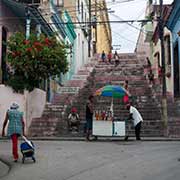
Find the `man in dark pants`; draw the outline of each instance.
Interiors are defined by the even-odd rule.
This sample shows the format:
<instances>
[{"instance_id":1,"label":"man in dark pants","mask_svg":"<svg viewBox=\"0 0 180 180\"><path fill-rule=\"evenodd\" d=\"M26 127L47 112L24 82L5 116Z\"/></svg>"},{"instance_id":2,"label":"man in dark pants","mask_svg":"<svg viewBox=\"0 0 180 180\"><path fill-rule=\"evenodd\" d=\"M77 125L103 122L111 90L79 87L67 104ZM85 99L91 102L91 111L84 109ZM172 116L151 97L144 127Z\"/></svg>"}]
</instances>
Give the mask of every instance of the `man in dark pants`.
<instances>
[{"instance_id":1,"label":"man in dark pants","mask_svg":"<svg viewBox=\"0 0 180 180\"><path fill-rule=\"evenodd\" d=\"M93 112L94 107L92 106L94 106L93 101L94 98L91 94L88 99L88 101L86 105L86 140L89 141L90 139L90 135L92 134L92 130Z\"/></svg>"},{"instance_id":2,"label":"man in dark pants","mask_svg":"<svg viewBox=\"0 0 180 180\"><path fill-rule=\"evenodd\" d=\"M134 124L135 130L136 140L141 140L140 135L141 129L141 125L143 121L143 119L141 115L137 109L129 104L126 105L127 110L129 110L129 118L127 119L132 119ZM129 139L127 138L129 137L125 137L125 140Z\"/></svg>"}]
</instances>

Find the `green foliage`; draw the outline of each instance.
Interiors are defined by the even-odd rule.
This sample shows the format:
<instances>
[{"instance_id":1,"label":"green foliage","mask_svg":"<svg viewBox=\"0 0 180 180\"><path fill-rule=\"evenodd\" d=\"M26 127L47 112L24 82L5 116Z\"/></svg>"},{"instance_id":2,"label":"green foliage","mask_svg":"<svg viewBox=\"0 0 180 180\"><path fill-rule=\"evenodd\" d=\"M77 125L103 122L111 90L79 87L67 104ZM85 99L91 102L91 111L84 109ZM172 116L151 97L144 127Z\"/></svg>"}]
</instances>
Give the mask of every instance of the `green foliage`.
<instances>
[{"instance_id":1,"label":"green foliage","mask_svg":"<svg viewBox=\"0 0 180 180\"><path fill-rule=\"evenodd\" d=\"M66 73L68 70L68 66L67 55L66 51L67 47L62 43L57 40L56 37L46 37L42 34L38 39L35 35L31 35L29 39L26 41L24 34L20 33L15 33L17 34L12 35L9 40L7 44L8 48L7 60L11 70L9 74L9 79L7 83L17 92L26 89L30 91L37 87L42 80L53 76L60 75L60 73Z\"/></svg>"}]
</instances>

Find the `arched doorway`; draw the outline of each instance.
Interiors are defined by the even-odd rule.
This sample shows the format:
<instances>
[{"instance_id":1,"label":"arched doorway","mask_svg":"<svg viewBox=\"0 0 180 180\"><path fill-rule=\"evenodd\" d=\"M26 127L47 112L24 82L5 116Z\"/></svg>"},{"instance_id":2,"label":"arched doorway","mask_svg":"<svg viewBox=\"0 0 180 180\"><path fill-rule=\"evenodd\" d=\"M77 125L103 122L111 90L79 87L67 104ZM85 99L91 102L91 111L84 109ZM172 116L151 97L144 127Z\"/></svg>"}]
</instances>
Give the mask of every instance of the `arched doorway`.
<instances>
[{"instance_id":1,"label":"arched doorway","mask_svg":"<svg viewBox=\"0 0 180 180\"><path fill-rule=\"evenodd\" d=\"M7 46L6 44L7 40L7 29L4 27L2 27L2 47L1 60L1 64L2 78L2 83L4 83L7 79L7 73L6 60Z\"/></svg>"}]
</instances>

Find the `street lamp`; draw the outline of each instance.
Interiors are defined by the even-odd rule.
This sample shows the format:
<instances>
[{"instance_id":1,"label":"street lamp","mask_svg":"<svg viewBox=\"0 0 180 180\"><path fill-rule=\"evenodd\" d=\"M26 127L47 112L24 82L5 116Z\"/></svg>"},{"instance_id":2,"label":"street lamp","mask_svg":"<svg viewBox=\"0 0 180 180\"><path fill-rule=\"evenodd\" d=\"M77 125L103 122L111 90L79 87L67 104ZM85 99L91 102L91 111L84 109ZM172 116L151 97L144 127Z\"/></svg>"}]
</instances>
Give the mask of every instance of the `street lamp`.
<instances>
[{"instance_id":1,"label":"street lamp","mask_svg":"<svg viewBox=\"0 0 180 180\"><path fill-rule=\"evenodd\" d=\"M26 40L29 39L30 33L30 22L31 24L30 13L28 5L25 9L26 23Z\"/></svg>"}]
</instances>

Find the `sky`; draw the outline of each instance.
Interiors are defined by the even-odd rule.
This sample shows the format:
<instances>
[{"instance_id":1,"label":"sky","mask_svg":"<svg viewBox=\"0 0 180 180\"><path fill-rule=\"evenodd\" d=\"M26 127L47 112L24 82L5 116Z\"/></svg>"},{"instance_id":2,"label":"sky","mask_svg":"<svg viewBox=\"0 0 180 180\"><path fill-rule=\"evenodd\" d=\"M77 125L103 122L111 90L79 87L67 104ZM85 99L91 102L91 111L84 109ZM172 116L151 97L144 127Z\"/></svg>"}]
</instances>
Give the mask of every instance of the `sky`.
<instances>
[{"instance_id":1,"label":"sky","mask_svg":"<svg viewBox=\"0 0 180 180\"><path fill-rule=\"evenodd\" d=\"M135 20L140 20L144 19L145 15L146 5L148 1L149 0L106 0L107 4L107 7L111 9L109 15L110 21ZM140 24L140 23L135 22L137 23L111 23L112 39L113 50L117 50L120 53L134 52L138 36L139 36ZM163 0L163 4L170 4L174 1L172 0ZM155 0L158 2L159 4L159 0ZM129 1L130 2L125 2L125 1Z\"/></svg>"}]
</instances>

